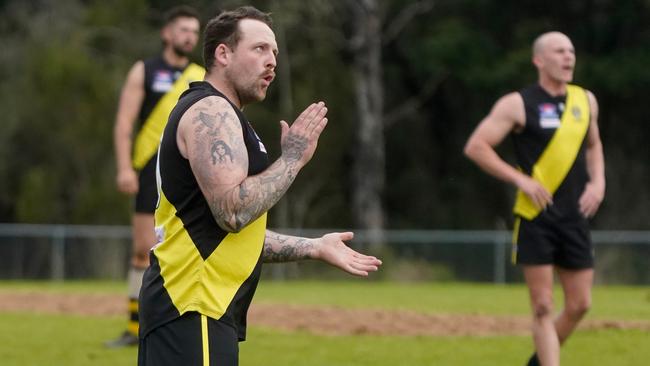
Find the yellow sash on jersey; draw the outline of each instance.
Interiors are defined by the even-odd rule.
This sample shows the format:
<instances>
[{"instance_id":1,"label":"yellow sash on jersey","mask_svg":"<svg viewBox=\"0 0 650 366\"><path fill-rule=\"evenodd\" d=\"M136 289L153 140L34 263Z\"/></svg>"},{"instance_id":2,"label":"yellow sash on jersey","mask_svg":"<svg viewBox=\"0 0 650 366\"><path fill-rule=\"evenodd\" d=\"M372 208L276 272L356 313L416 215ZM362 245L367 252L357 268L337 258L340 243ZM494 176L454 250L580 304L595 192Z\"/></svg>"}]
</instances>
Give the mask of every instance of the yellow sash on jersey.
<instances>
[{"instance_id":1,"label":"yellow sash on jersey","mask_svg":"<svg viewBox=\"0 0 650 366\"><path fill-rule=\"evenodd\" d=\"M159 264L165 287L174 306L181 315L189 311L195 311L219 320L226 312L237 292L254 271L263 249L266 231L267 213L265 213L237 233L228 233L205 260L199 252L195 243L186 229L174 206L170 203L162 190L159 190L161 203L155 212L157 244L153 249Z\"/></svg>"},{"instance_id":2,"label":"yellow sash on jersey","mask_svg":"<svg viewBox=\"0 0 650 366\"><path fill-rule=\"evenodd\" d=\"M568 84L566 106L562 116L560 125L538 160L533 167L531 176L552 194L557 190L572 166L583 142L589 125L589 103L586 91L580 87ZM514 213L528 220L534 219L542 209L537 207L529 197L520 190L518 190L515 204L513 209Z\"/></svg>"},{"instance_id":3,"label":"yellow sash on jersey","mask_svg":"<svg viewBox=\"0 0 650 366\"><path fill-rule=\"evenodd\" d=\"M156 152L160 141L161 136L168 119L169 115L176 104L181 94L187 89L190 82L202 80L204 76L205 70L197 64L190 63L179 78L175 82L170 90L164 95L160 99L144 123L134 142L133 157L132 161L133 167L139 170L143 168Z\"/></svg>"}]
</instances>

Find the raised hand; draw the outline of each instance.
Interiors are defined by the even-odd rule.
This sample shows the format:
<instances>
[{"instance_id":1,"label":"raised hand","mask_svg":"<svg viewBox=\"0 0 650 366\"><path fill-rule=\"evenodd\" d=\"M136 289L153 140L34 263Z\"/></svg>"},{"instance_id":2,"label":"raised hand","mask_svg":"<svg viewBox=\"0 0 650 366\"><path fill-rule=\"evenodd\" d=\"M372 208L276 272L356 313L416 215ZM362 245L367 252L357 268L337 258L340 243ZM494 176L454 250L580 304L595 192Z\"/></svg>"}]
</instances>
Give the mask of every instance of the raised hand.
<instances>
[{"instance_id":1,"label":"raised hand","mask_svg":"<svg viewBox=\"0 0 650 366\"><path fill-rule=\"evenodd\" d=\"M281 140L282 158L291 162L298 162L302 167L311 159L315 151L319 137L326 125L328 120L325 116L327 112L327 108L323 102L319 102L310 105L301 113L290 127L285 121L281 121L282 133Z\"/></svg>"}]
</instances>

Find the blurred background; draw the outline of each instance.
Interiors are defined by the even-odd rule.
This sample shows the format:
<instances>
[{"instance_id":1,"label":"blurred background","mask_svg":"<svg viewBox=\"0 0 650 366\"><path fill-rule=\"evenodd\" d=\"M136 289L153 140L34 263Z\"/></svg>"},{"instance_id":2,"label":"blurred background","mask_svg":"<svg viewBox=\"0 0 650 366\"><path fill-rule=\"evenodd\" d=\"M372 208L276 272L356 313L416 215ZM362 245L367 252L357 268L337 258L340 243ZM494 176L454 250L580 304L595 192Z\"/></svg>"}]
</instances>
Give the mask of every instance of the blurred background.
<instances>
[{"instance_id":1,"label":"blurred background","mask_svg":"<svg viewBox=\"0 0 650 366\"><path fill-rule=\"evenodd\" d=\"M271 13L280 50L276 79L265 101L246 108L246 112L274 159L279 154L279 120L292 121L307 104L322 99L329 105L329 123L313 160L301 173L285 197L271 212L269 226L280 231L314 236L333 228L354 229L358 235L352 245L383 257L385 264L377 279L520 282L520 273L509 264L509 232L514 189L486 175L462 156L462 145L499 96L537 81L531 61L531 42L542 32L558 29L572 38L577 56L575 82L593 91L600 104L600 130L606 155L607 196L593 224L597 255L597 283L650 284L650 142L649 113L645 105L650 78L650 2L646 0L524 1L448 0L334 0L184 1L200 10L203 25L221 10L249 4ZM57 279L98 278L119 279L127 272L131 199L116 191L112 132L119 91L129 68L137 60L161 52L159 29L163 12L180 2L144 0L0 0L0 223L0 278ZM266 266L267 276L279 279L339 276L314 263ZM510 140L498 150L510 163L514 161ZM202 65L200 45L192 58Z\"/></svg>"}]
</instances>

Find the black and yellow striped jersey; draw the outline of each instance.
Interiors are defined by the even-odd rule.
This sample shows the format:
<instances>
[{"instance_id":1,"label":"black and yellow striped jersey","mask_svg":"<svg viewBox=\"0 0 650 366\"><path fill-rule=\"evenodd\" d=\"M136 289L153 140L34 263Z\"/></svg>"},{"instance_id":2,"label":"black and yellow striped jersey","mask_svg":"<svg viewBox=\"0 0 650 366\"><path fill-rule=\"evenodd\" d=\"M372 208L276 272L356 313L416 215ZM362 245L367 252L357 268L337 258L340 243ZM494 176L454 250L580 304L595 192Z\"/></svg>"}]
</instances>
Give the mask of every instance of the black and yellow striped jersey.
<instances>
[{"instance_id":1,"label":"black and yellow striped jersey","mask_svg":"<svg viewBox=\"0 0 650 366\"><path fill-rule=\"evenodd\" d=\"M159 147L157 172L159 200L155 215L158 243L151 251L150 267L144 275L140 298L140 332L141 336L189 311L195 311L233 326L237 330L240 341L245 339L246 325L246 314L258 282L261 269L261 257L266 228L266 213L238 233L228 233L217 224L193 174L188 160L180 154L176 141L176 133L181 116L195 103L208 96L226 97L207 82L194 82L182 95L171 114ZM265 149L252 127L238 108L231 103L240 121L249 161L248 175L255 175L266 169L269 163Z\"/></svg>"}]
</instances>

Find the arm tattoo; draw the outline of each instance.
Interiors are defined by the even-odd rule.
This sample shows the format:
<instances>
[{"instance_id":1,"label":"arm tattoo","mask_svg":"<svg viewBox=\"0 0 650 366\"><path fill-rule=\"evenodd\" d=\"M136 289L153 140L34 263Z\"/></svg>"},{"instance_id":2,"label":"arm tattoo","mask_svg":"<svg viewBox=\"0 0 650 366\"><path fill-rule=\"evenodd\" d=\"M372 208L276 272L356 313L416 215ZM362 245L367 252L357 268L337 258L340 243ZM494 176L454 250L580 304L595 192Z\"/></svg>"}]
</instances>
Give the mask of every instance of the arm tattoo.
<instances>
[{"instance_id":1,"label":"arm tattoo","mask_svg":"<svg viewBox=\"0 0 650 366\"><path fill-rule=\"evenodd\" d=\"M233 159L230 146L221 140L217 140L212 143L212 148L211 146L210 152L212 159L212 164L217 166L217 163L221 164L229 162L232 163Z\"/></svg>"},{"instance_id":2,"label":"arm tattoo","mask_svg":"<svg viewBox=\"0 0 650 366\"><path fill-rule=\"evenodd\" d=\"M225 194L214 197L210 205L213 213L219 213L218 218L215 214L216 221L222 223L230 230L237 232L271 208L285 193L294 180L298 169L295 164L287 163L283 159L279 159L266 170L260 174L246 178L241 184Z\"/></svg>"},{"instance_id":3,"label":"arm tattoo","mask_svg":"<svg viewBox=\"0 0 650 366\"><path fill-rule=\"evenodd\" d=\"M271 263L294 261L307 258L309 259L314 248L312 241L306 238L283 235L269 231L267 231L262 258L264 262Z\"/></svg>"},{"instance_id":4,"label":"arm tattoo","mask_svg":"<svg viewBox=\"0 0 650 366\"><path fill-rule=\"evenodd\" d=\"M290 133L283 143L283 156L261 173L254 176L245 177L241 183L227 191L214 189L219 182L215 181L214 170L216 166L227 182L227 174L241 174L241 170L248 171L248 167L243 165L248 160L247 151L242 139L242 134L238 118L225 101L217 101L213 108L206 108L207 104L198 106L191 122L195 125L194 134L197 154L195 162L196 169L195 174L204 182L210 192L206 194L210 208L215 219L220 226L228 231L237 232L266 212L282 197L295 179L300 167L300 160L308 145L307 139ZM215 109L220 106L227 107Z\"/></svg>"}]
</instances>

